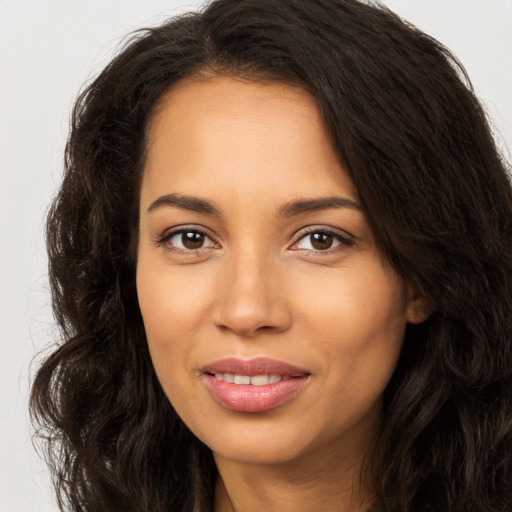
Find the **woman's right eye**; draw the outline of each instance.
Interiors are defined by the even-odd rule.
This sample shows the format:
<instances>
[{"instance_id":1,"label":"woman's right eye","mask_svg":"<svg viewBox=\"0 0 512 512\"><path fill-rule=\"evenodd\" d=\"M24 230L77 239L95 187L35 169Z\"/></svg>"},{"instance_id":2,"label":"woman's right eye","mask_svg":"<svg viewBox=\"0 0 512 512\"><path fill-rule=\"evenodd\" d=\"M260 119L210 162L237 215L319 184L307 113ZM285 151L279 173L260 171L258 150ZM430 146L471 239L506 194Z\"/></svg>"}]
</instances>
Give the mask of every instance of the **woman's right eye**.
<instances>
[{"instance_id":1,"label":"woman's right eye","mask_svg":"<svg viewBox=\"0 0 512 512\"><path fill-rule=\"evenodd\" d=\"M195 229L181 229L167 234L162 237L159 243L165 245L171 250L175 249L183 251L191 251L209 248L214 248L219 246L209 238L203 231Z\"/></svg>"}]
</instances>

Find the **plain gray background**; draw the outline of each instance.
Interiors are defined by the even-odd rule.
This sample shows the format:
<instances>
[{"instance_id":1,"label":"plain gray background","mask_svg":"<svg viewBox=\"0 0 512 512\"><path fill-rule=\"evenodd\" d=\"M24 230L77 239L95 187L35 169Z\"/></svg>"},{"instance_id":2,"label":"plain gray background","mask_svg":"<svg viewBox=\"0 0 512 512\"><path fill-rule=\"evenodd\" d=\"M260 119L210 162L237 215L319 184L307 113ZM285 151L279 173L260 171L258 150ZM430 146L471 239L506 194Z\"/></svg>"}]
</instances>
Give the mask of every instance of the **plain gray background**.
<instances>
[{"instance_id":1,"label":"plain gray background","mask_svg":"<svg viewBox=\"0 0 512 512\"><path fill-rule=\"evenodd\" d=\"M157 24L172 15L194 9L202 3L197 1L171 0L0 0L0 338L1 342L0 361L0 512L53 512L57 510L46 468L33 450L27 406L29 384L37 359L36 354L56 338L49 303L43 236L43 220L50 200L59 183L70 108L83 82L106 64L124 35L136 28ZM507 153L506 146L512 148L512 18L512 0L385 0L385 4L447 45L459 58L466 68L491 118L499 145Z\"/></svg>"}]
</instances>

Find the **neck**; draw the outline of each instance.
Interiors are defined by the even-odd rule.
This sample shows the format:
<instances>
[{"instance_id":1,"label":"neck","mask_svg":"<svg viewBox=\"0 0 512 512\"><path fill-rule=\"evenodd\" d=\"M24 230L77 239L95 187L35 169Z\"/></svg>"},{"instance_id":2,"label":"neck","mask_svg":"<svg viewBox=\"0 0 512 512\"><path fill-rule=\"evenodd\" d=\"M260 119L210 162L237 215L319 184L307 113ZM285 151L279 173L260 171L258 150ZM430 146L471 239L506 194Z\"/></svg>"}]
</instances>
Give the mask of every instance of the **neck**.
<instances>
[{"instance_id":1,"label":"neck","mask_svg":"<svg viewBox=\"0 0 512 512\"><path fill-rule=\"evenodd\" d=\"M277 510L281 512L309 512L313 510L321 510L327 512L366 512L372 504L372 495L362 477L363 457L354 457L349 454L329 453L315 453L314 457L306 455L292 462L273 464L262 464L256 465L227 460L215 455L219 474L215 495L215 512L273 512Z\"/></svg>"}]
</instances>

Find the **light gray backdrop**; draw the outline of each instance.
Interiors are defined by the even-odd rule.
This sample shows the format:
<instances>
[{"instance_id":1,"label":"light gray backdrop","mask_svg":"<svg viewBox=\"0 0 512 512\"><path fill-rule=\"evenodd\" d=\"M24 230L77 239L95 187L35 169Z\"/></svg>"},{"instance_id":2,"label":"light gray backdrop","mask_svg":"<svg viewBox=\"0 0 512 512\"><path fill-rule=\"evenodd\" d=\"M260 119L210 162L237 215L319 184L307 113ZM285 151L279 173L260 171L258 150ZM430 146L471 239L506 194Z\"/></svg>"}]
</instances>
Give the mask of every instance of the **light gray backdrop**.
<instances>
[{"instance_id":1,"label":"light gray backdrop","mask_svg":"<svg viewBox=\"0 0 512 512\"><path fill-rule=\"evenodd\" d=\"M31 443L27 403L31 359L56 336L50 311L42 228L45 211L59 181L70 107L82 83L106 64L124 35L135 28L157 24L171 15L193 9L201 3L193 0L74 0L0 0L0 367L0 512L57 512L46 468L36 455ZM512 148L512 6L512 0L386 0L386 4L417 25L439 39L455 52L467 69L491 117L500 146Z\"/></svg>"}]
</instances>

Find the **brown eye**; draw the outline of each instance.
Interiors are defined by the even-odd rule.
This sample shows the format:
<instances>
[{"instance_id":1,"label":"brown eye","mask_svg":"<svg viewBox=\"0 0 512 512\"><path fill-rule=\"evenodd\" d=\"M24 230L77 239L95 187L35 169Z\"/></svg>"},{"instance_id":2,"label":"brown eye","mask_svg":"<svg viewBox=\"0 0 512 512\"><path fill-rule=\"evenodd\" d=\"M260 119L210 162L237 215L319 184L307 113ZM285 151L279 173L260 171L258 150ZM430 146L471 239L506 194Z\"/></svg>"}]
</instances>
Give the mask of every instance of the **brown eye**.
<instances>
[{"instance_id":1,"label":"brown eye","mask_svg":"<svg viewBox=\"0 0 512 512\"><path fill-rule=\"evenodd\" d=\"M209 248L215 248L216 244L212 241L208 235L200 230L190 229L181 229L164 236L159 242L166 245L168 249L174 249L184 251L190 251Z\"/></svg>"},{"instance_id":2,"label":"brown eye","mask_svg":"<svg viewBox=\"0 0 512 512\"><path fill-rule=\"evenodd\" d=\"M205 238L206 238L204 234L198 232L191 231L187 232L183 232L181 235L181 242L184 247L192 250L201 248L204 244Z\"/></svg>"},{"instance_id":3,"label":"brown eye","mask_svg":"<svg viewBox=\"0 0 512 512\"><path fill-rule=\"evenodd\" d=\"M334 239L333 235L329 233L324 233L318 232L320 233L312 233L310 236L310 242L312 247L317 250L326 250L332 247Z\"/></svg>"},{"instance_id":4,"label":"brown eye","mask_svg":"<svg viewBox=\"0 0 512 512\"><path fill-rule=\"evenodd\" d=\"M315 252L326 252L337 249L342 249L353 245L353 240L340 234L325 230L318 230L316 231L310 231L309 233L305 233L290 249L295 250L303 250Z\"/></svg>"}]
</instances>

